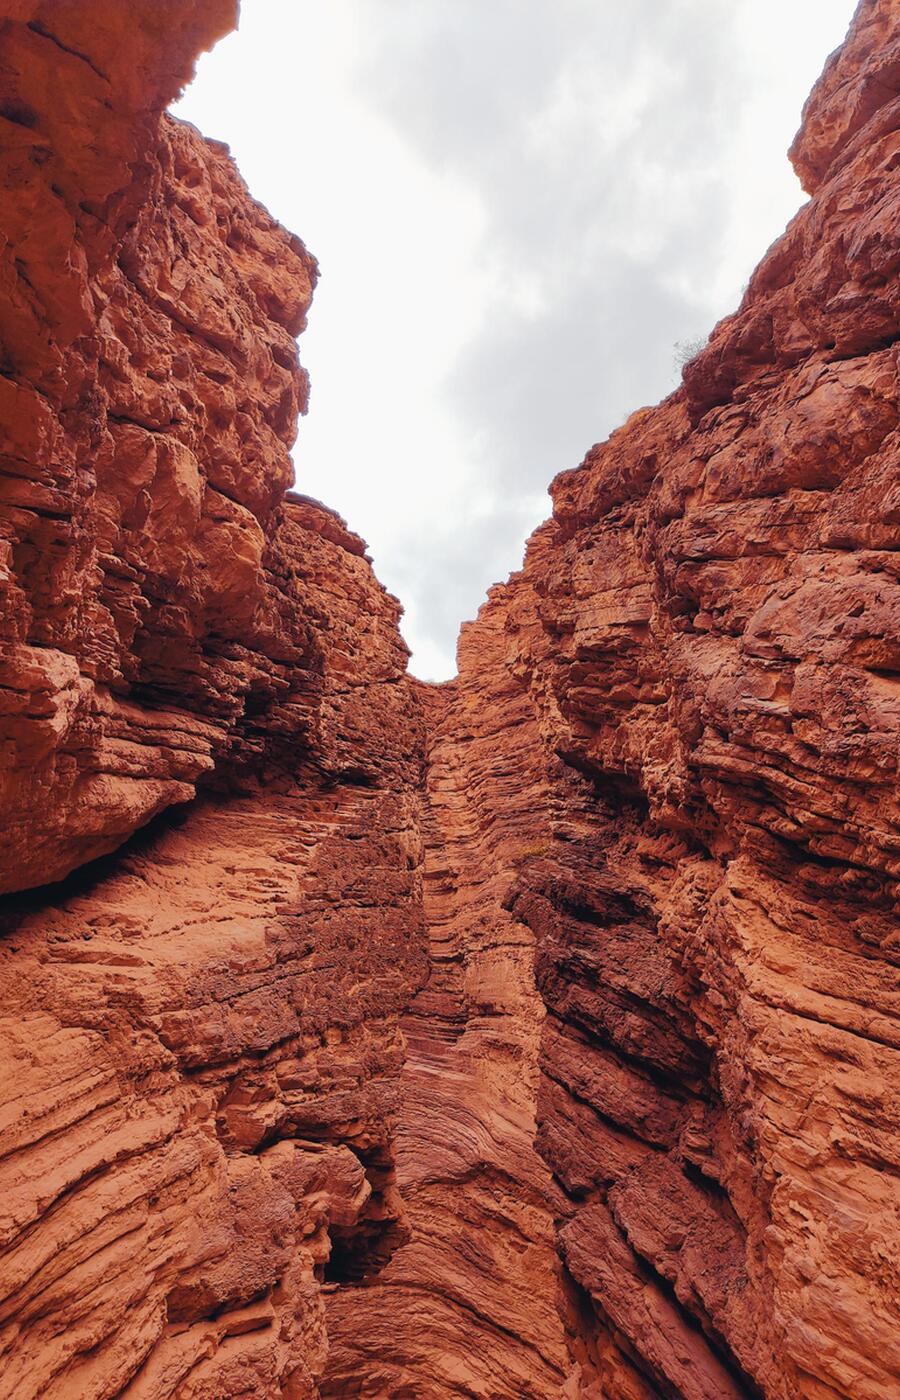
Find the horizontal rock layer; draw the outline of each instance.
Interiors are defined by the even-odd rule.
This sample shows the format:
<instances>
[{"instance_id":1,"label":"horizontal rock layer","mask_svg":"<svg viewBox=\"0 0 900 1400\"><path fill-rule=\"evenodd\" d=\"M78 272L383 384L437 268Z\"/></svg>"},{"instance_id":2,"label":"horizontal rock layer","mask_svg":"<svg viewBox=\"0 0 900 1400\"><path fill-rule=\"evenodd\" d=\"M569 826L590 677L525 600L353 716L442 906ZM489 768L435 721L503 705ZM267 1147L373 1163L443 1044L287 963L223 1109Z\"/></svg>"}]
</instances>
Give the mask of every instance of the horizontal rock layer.
<instances>
[{"instance_id":1,"label":"horizontal rock layer","mask_svg":"<svg viewBox=\"0 0 900 1400\"><path fill-rule=\"evenodd\" d=\"M3 72L3 301L0 323L0 708L3 889L44 888L6 898L0 919L0 1181L0 1388L8 1397L315 1396L327 1353L323 1300L331 1271L378 1269L408 1230L397 1189L393 1121L403 1049L398 1017L427 976L419 867L423 720L397 627L400 606L374 580L363 543L325 506L290 492L290 448L307 387L295 350L315 280L315 261L248 196L225 149L163 114L201 49L234 23L234 3L36 4L18 4L0 25Z\"/></svg>"},{"instance_id":2,"label":"horizontal rock layer","mask_svg":"<svg viewBox=\"0 0 900 1400\"><path fill-rule=\"evenodd\" d=\"M224 150L161 113L198 51L233 21L230 4L161 5L72 7L20 0L2 26L5 143L0 498L6 586L0 603L5 855L0 967L0 1293L0 1375L10 1397L382 1396L652 1400L883 1400L900 1386L896 1331L898 1217L897 740L900 729L898 387L900 4L866 0L808 102L792 156L811 196L664 404L639 413L553 485L554 516L530 540L524 566L462 631L457 680L432 688L407 678L396 603L374 580L361 541L319 503L288 493L288 451L306 387L293 348L316 279L313 259L248 198Z\"/></svg>"}]
</instances>

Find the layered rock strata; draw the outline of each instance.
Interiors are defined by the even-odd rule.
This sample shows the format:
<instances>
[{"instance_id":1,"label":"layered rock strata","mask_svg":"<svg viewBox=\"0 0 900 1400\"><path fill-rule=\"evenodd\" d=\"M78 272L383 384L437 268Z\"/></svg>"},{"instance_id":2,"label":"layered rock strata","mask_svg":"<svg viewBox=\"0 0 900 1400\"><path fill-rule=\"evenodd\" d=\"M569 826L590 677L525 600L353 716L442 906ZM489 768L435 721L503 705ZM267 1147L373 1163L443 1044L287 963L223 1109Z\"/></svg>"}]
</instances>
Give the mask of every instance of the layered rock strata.
<instances>
[{"instance_id":1,"label":"layered rock strata","mask_svg":"<svg viewBox=\"0 0 900 1400\"><path fill-rule=\"evenodd\" d=\"M811 196L666 403L640 413L553 485L554 517L531 538L524 566L462 632L457 680L429 688L407 678L396 603L375 583L360 540L320 504L284 493L294 418L306 390L292 348L314 281L314 262L248 198L223 151L160 113L197 51L227 25L229 5L139 6L126 36L116 7L20 3L0 31L10 89L5 263L3 520L9 565L4 652L5 888L33 887L116 847L60 884L6 898L0 947L0 1061L3 1065L0 1374L10 1397L369 1396L674 1400L884 1400L900 1387L896 1331L898 1228L897 739L900 728L898 386L900 4L866 0L809 101L791 156ZM63 66L65 102L48 103L51 48Z\"/></svg>"},{"instance_id":2,"label":"layered rock strata","mask_svg":"<svg viewBox=\"0 0 900 1400\"><path fill-rule=\"evenodd\" d=\"M430 739L429 808L439 824L426 865L426 911L438 962L409 1019L400 1142L415 1233L368 1294L334 1301L332 1331L378 1394L741 1397L885 1397L900 1386L896 1333L897 1191L897 747L900 683L898 356L900 7L867 2L809 102L792 156L813 197L753 275L742 305L684 371L684 387L656 410L643 410L553 486L554 516L530 541L523 572L493 594L459 646L460 672ZM564 1269L555 1277L542 1224L550 1211ZM535 1295L524 1322L516 1306L523 1285ZM531 1135L552 1176L534 1171ZM556 1336L542 1309L555 1299Z\"/></svg>"},{"instance_id":3,"label":"layered rock strata","mask_svg":"<svg viewBox=\"0 0 900 1400\"><path fill-rule=\"evenodd\" d=\"M315 278L315 261L248 196L225 150L163 113L201 49L234 22L234 4L18 4L0 24L4 182L0 512L4 571L1 600L2 888L46 887L5 901L0 946L0 1180L0 1392L9 1397L316 1395L327 1352L322 1285L341 1260L376 1269L408 1231L395 1182L394 1108L403 1053L398 1016L427 977L417 816L423 757L422 718L397 627L399 607L374 580L363 543L325 506L285 491L293 475L288 454L307 389L295 352ZM117 855L45 886L113 847Z\"/></svg>"},{"instance_id":4,"label":"layered rock strata","mask_svg":"<svg viewBox=\"0 0 900 1400\"><path fill-rule=\"evenodd\" d=\"M250 757L255 768L284 731L295 745L307 724L315 666L308 622L295 605L282 499L293 475L288 453L307 391L295 348L315 282L315 263L300 243L250 200L225 149L160 113L190 74L195 54L233 24L237 6L230 2L72 5L36 0L15 6L0 28L3 220L0 340L0 502L2 509L0 622L0 800L7 815L0 861L0 890L46 882L115 847L167 805L193 797L198 779Z\"/></svg>"}]
</instances>

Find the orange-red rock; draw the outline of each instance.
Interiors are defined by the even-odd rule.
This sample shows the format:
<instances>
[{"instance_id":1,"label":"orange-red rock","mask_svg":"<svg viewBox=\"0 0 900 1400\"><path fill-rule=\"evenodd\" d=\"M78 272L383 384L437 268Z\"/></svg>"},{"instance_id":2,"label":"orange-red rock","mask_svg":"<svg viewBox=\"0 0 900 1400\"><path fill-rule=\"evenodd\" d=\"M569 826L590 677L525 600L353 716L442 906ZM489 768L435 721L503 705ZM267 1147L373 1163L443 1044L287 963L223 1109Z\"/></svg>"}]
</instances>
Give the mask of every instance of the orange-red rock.
<instances>
[{"instance_id":1,"label":"orange-red rock","mask_svg":"<svg viewBox=\"0 0 900 1400\"><path fill-rule=\"evenodd\" d=\"M898 1230L897 742L900 725L898 386L900 3L866 0L808 103L792 157L812 195L665 404L642 412L553 484L554 516L530 540L525 565L462 632L457 680L429 688L407 678L397 605L374 581L362 544L325 506L286 492L294 420L306 392L293 350L316 275L311 257L248 198L224 150L161 114L200 49L233 21L231 4L197 3L75 6L19 0L2 23L4 214L0 476L4 889L0 951L0 1389L13 1400L354 1396L654 1400L885 1400L900 1388L896 1327Z\"/></svg>"},{"instance_id":2,"label":"orange-red rock","mask_svg":"<svg viewBox=\"0 0 900 1400\"><path fill-rule=\"evenodd\" d=\"M293 597L282 500L292 475L288 452L307 393L293 338L303 325L316 268L303 246L249 199L226 151L160 112L189 75L195 54L234 22L233 2L63 5L36 0L3 22L3 215L0 427L3 579L0 670L0 736L4 758L0 799L7 817L0 861L0 890L45 882L112 848L167 805L193 797L198 778L257 755L284 726L301 731L318 670L308 621Z\"/></svg>"}]
</instances>

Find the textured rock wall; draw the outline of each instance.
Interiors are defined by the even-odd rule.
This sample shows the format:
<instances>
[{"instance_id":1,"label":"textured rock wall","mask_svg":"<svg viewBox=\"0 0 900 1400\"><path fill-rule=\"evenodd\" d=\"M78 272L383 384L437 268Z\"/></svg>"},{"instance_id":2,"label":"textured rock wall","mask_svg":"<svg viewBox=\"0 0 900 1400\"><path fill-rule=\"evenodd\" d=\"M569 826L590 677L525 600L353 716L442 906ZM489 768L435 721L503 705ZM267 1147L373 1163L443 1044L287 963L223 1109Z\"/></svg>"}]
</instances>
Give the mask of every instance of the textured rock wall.
<instances>
[{"instance_id":1,"label":"textured rock wall","mask_svg":"<svg viewBox=\"0 0 900 1400\"><path fill-rule=\"evenodd\" d=\"M292 769L267 757L262 782L245 773L230 793L214 792L149 825L119 851L52 887L6 898L0 918L0 1182L0 1391L13 1398L140 1397L315 1396L327 1353L322 1291L377 1270L409 1232L396 1184L395 1116L403 1048L398 1017L427 975L420 869L421 716L396 633L396 605L375 582L359 541L320 505L296 498L285 503L281 531L305 614L328 635L317 696L315 760L304 761L306 739L296 747Z\"/></svg>"},{"instance_id":2,"label":"textured rock wall","mask_svg":"<svg viewBox=\"0 0 900 1400\"><path fill-rule=\"evenodd\" d=\"M426 977L418 828L424 729L392 598L375 582L361 541L325 506L290 493L289 449L307 389L295 350L316 275L312 257L249 198L225 150L163 114L200 50L235 21L233 3L18 4L0 22L3 147L0 475L1 888L44 887L4 899L0 920L0 1390L8 1398L315 1396L327 1353L322 1285L379 1268L408 1230L395 1183L394 1109L403 1052L398 1016Z\"/></svg>"},{"instance_id":3,"label":"textured rock wall","mask_svg":"<svg viewBox=\"0 0 900 1400\"><path fill-rule=\"evenodd\" d=\"M315 281L313 260L246 195L223 149L160 114L200 47L229 25L229 4L129 7L18 3L2 25L5 164L1 515L8 575L1 604L5 888L0 945L0 1387L13 1398L365 1396L670 1400L884 1400L898 1389L897 739L900 728L898 385L900 4L867 0L808 103L792 157L812 195L665 404L641 412L553 486L554 516L530 541L525 565L462 632L457 681L431 688L407 679L396 604L374 581L360 540L319 503L285 493L295 415L306 394L293 343Z\"/></svg>"},{"instance_id":4,"label":"textured rock wall","mask_svg":"<svg viewBox=\"0 0 900 1400\"><path fill-rule=\"evenodd\" d=\"M65 4L35 1L2 22L3 107L0 362L0 501L2 505L0 623L0 800L8 816L0 858L0 890L45 882L112 848L170 803L191 798L198 779L259 752L285 731L297 739L313 721L308 714L318 668L305 617L296 609L281 501L293 475L288 452L307 393L293 338L303 326L316 268L303 246L250 200L225 150L159 113L189 74L196 53L234 23L235 3Z\"/></svg>"},{"instance_id":5,"label":"textured rock wall","mask_svg":"<svg viewBox=\"0 0 900 1400\"><path fill-rule=\"evenodd\" d=\"M436 969L408 1019L398 1163L415 1233L364 1295L332 1299L328 1324L343 1365L335 1394L350 1393L354 1365L376 1394L729 1398L880 1400L900 1388L896 1327L898 1241L897 764L900 688L898 353L900 5L862 3L850 38L813 93L792 155L813 197L755 272L741 306L686 369L683 388L657 409L643 410L553 486L554 517L531 538L523 571L493 593L459 645L460 675L430 721L425 905ZM564 1271L556 1270L546 1231L551 1216Z\"/></svg>"}]
</instances>

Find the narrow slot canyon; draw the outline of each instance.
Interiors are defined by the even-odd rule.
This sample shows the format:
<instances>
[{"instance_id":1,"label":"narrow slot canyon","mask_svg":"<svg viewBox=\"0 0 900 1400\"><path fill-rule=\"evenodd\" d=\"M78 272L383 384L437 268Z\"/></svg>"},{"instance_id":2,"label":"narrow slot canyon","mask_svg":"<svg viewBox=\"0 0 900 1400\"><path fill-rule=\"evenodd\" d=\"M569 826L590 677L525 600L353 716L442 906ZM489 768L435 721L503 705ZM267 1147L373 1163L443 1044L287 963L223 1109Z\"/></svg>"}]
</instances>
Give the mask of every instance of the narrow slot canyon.
<instances>
[{"instance_id":1,"label":"narrow slot canyon","mask_svg":"<svg viewBox=\"0 0 900 1400\"><path fill-rule=\"evenodd\" d=\"M318 275L314 257L248 194L226 149L166 112L196 60L237 22L231 0L142 0L134 5L18 0L0 21L4 190L0 388L0 1397L4 1400L341 1400L886 1400L898 1391L898 737L900 730L900 360L900 3L865 0L809 99L791 157L810 197L662 404L641 410L551 486L553 514L529 539L524 564L461 630L456 679L432 685L409 675L398 601L377 582L364 543L332 509L292 488L291 446L309 386L296 354Z\"/></svg>"}]
</instances>

